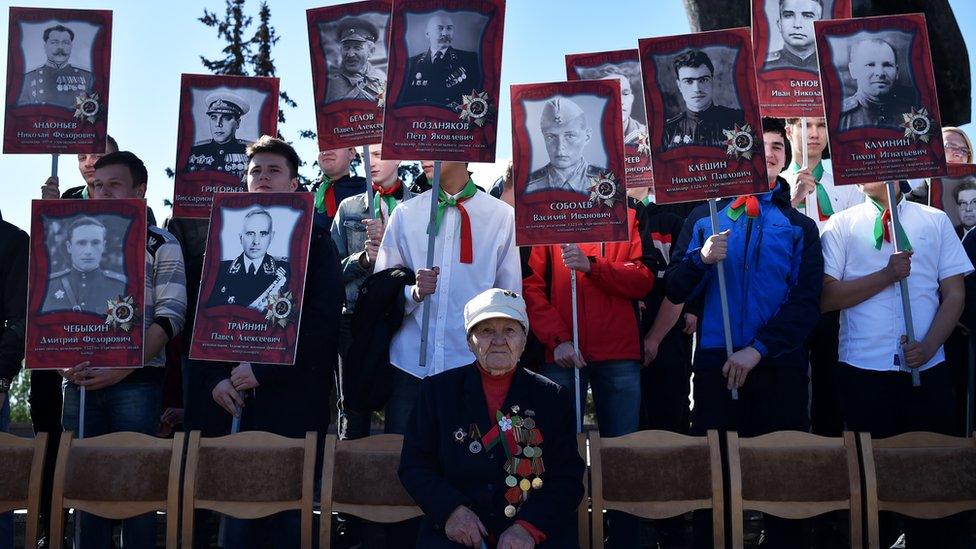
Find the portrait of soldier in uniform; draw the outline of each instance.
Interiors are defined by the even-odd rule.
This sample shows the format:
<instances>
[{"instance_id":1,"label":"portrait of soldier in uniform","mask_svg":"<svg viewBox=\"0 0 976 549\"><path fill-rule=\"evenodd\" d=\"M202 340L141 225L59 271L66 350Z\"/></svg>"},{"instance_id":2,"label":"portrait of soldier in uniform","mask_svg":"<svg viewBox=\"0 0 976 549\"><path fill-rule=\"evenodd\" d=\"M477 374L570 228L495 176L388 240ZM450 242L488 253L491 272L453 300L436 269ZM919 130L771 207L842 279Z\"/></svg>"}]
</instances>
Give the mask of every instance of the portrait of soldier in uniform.
<instances>
[{"instance_id":1,"label":"portrait of soldier in uniform","mask_svg":"<svg viewBox=\"0 0 976 549\"><path fill-rule=\"evenodd\" d=\"M683 108L681 113L665 121L664 150L690 145L717 147L725 147L726 138L722 130L730 130L735 126L744 124L744 110L719 105L714 102L716 74L712 59L702 50L692 49L675 56L671 63L677 82L677 87L683 101ZM734 90L734 81L730 76L727 81Z\"/></svg>"},{"instance_id":2,"label":"portrait of soldier in uniform","mask_svg":"<svg viewBox=\"0 0 976 549\"><path fill-rule=\"evenodd\" d=\"M454 16L444 12L436 12L426 21L425 32L427 48L409 59L404 85L398 103L403 104L425 103L450 108L460 113L463 94L470 94L473 90L482 92L484 84L478 52L461 50L454 47L456 26Z\"/></svg>"},{"instance_id":3,"label":"portrait of soldier in uniform","mask_svg":"<svg viewBox=\"0 0 976 549\"><path fill-rule=\"evenodd\" d=\"M821 20L825 12L824 0L766 0L777 5L778 16L775 22L775 28L780 33L783 43L782 48L770 52L764 64L764 70L783 69L794 69L818 73L818 66L814 30L814 21ZM770 33L774 32L771 25Z\"/></svg>"},{"instance_id":4,"label":"portrait of soldier in uniform","mask_svg":"<svg viewBox=\"0 0 976 549\"><path fill-rule=\"evenodd\" d=\"M239 236L242 253L233 259L221 261L215 285L207 303L208 307L223 305L237 305L261 311L266 309L268 299L288 289L290 269L287 259L275 258L267 252L275 236L271 212L260 208L250 211L244 217Z\"/></svg>"},{"instance_id":5,"label":"portrait of soldier in uniform","mask_svg":"<svg viewBox=\"0 0 976 549\"><path fill-rule=\"evenodd\" d=\"M942 209L951 214L950 218L955 217L957 234L962 238L976 226L976 176L971 175L960 179L943 178L943 200L948 207ZM956 183L950 191L945 193L946 182ZM956 216L951 215L954 209Z\"/></svg>"},{"instance_id":6,"label":"portrait of soldier in uniform","mask_svg":"<svg viewBox=\"0 0 976 549\"><path fill-rule=\"evenodd\" d=\"M46 294L40 313L69 310L106 315L107 301L126 296L126 275L102 267L103 258L105 254L107 227L95 217L81 216L72 221L68 227L65 249L70 264L68 268L50 274Z\"/></svg>"},{"instance_id":7,"label":"portrait of soldier in uniform","mask_svg":"<svg viewBox=\"0 0 976 549\"><path fill-rule=\"evenodd\" d=\"M205 100L207 121L211 139L195 143L185 166L185 172L210 171L228 172L239 178L243 176L247 163L246 148L249 142L238 138L237 132L241 124L241 118L250 111L250 106L246 100L232 92L221 91L209 94Z\"/></svg>"},{"instance_id":8,"label":"portrait of soldier in uniform","mask_svg":"<svg viewBox=\"0 0 976 549\"><path fill-rule=\"evenodd\" d=\"M339 44L339 65L330 69L325 103L347 99L359 99L377 102L385 91L386 85L385 61L382 69L371 63L377 48L377 41L382 38L375 24L362 17L346 17L338 23L334 38ZM322 40L333 40L331 35Z\"/></svg>"},{"instance_id":9,"label":"portrait of soldier in uniform","mask_svg":"<svg viewBox=\"0 0 976 549\"><path fill-rule=\"evenodd\" d=\"M618 80L620 82L621 96L622 112L624 131L624 141L626 145L638 145L641 136L646 135L647 129L646 125L633 117L632 112L635 96L630 80L626 75L618 73L609 73L604 79Z\"/></svg>"},{"instance_id":10,"label":"portrait of soldier in uniform","mask_svg":"<svg viewBox=\"0 0 976 549\"><path fill-rule=\"evenodd\" d=\"M863 127L884 127L901 129L902 115L910 112L917 97L914 88L899 83L899 64L896 49L890 42L874 36L843 40L850 45L847 69L856 86L856 91L843 100L838 130L842 131Z\"/></svg>"},{"instance_id":11,"label":"portrait of soldier in uniform","mask_svg":"<svg viewBox=\"0 0 976 549\"><path fill-rule=\"evenodd\" d=\"M593 137L586 113L575 101L558 95L550 99L544 103L539 121L539 126L548 157L548 164L529 174L524 193L529 194L546 191L569 191L589 195L589 190L593 183L591 179L600 175L606 168L590 164L584 156L584 150ZM599 121L598 115L594 120Z\"/></svg>"},{"instance_id":12,"label":"portrait of soldier in uniform","mask_svg":"<svg viewBox=\"0 0 976 549\"><path fill-rule=\"evenodd\" d=\"M70 62L76 33L69 27L60 24L45 28L42 35L46 62L41 66L27 72L24 76L24 80L17 105L50 105L72 109L76 107L76 98L90 94L93 88L94 76L90 71L73 66Z\"/></svg>"}]
</instances>

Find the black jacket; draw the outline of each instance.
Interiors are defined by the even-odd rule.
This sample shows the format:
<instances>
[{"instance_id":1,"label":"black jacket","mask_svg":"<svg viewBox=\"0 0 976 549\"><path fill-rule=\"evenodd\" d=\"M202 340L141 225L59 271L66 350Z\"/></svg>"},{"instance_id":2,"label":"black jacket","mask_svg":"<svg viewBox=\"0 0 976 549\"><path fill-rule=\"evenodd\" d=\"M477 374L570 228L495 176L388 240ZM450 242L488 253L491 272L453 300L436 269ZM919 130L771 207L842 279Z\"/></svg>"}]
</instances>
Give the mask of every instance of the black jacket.
<instances>
[{"instance_id":1,"label":"black jacket","mask_svg":"<svg viewBox=\"0 0 976 549\"><path fill-rule=\"evenodd\" d=\"M383 270L366 278L360 288L351 327L352 340L342 368L342 384L343 406L353 410L381 410L392 391L392 381L388 371L390 342L402 324L405 304L404 287L416 283L412 270L402 267Z\"/></svg>"},{"instance_id":2,"label":"black jacket","mask_svg":"<svg viewBox=\"0 0 976 549\"><path fill-rule=\"evenodd\" d=\"M490 534L497 537L517 520L525 520L548 536L542 547L578 547L576 509L583 496L582 476L585 466L577 451L572 392L539 375L519 367L514 376L503 407L506 412L517 404L521 417L527 417L530 410L543 438L542 445L545 470L542 476L543 487L529 491L529 498L520 506L514 518L504 516L506 484L504 467L507 458L501 445L476 454L470 452L468 439L459 444L454 437L458 427L467 432L471 424L477 424L481 434L487 434L491 426L480 374L475 364L431 376L421 383L419 398L411 416L401 456L399 475L402 485L426 514L417 547L426 547L444 538L443 528L451 513L461 504L476 513Z\"/></svg>"},{"instance_id":3,"label":"black jacket","mask_svg":"<svg viewBox=\"0 0 976 549\"><path fill-rule=\"evenodd\" d=\"M5 221L0 216L0 379L11 381L19 373L24 356L27 300L29 241L28 235L17 227Z\"/></svg>"},{"instance_id":4,"label":"black jacket","mask_svg":"<svg viewBox=\"0 0 976 549\"><path fill-rule=\"evenodd\" d=\"M254 397L246 399L241 422L241 430L262 430L289 437L303 437L306 431L324 432L330 423L329 392L338 358L338 336L339 322L344 296L337 253L328 231L317 226L313 226L295 365L252 364L252 369L259 385L254 391ZM208 387L211 391L219 382L229 377L228 365L214 363L209 370Z\"/></svg>"}]
</instances>

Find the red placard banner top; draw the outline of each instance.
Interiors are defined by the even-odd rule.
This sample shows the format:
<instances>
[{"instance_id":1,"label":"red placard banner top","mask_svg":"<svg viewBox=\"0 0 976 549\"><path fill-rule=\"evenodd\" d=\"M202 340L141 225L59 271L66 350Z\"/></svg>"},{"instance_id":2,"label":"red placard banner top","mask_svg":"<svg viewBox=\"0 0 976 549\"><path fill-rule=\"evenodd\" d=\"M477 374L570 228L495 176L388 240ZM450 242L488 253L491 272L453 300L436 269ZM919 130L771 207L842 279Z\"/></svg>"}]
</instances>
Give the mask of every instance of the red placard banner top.
<instances>
[{"instance_id":1,"label":"red placard banner top","mask_svg":"<svg viewBox=\"0 0 976 549\"><path fill-rule=\"evenodd\" d=\"M11 7L9 14L6 97L3 153L104 153L106 149L112 26L112 12L106 10L43 9Z\"/></svg>"},{"instance_id":2,"label":"red placard banner top","mask_svg":"<svg viewBox=\"0 0 976 549\"><path fill-rule=\"evenodd\" d=\"M435 160L469 162L495 162L505 4L504 0L395 0L393 4L388 81L382 144L382 158L399 160Z\"/></svg>"},{"instance_id":3,"label":"red placard banner top","mask_svg":"<svg viewBox=\"0 0 976 549\"><path fill-rule=\"evenodd\" d=\"M946 173L945 153L941 131L942 126L925 17L920 14L815 22L834 179L836 184L850 184L941 176Z\"/></svg>"},{"instance_id":4,"label":"red placard banner top","mask_svg":"<svg viewBox=\"0 0 976 549\"><path fill-rule=\"evenodd\" d=\"M639 50L647 112L656 113L648 119L656 203L684 202L766 192L768 188L761 122L757 97L754 62L748 29L742 28L667 37L640 39Z\"/></svg>"},{"instance_id":5,"label":"red placard banner top","mask_svg":"<svg viewBox=\"0 0 976 549\"><path fill-rule=\"evenodd\" d=\"M143 366L143 342L145 325L145 274L147 248L146 203L144 199L102 199L98 200L33 200L31 212L31 239L26 344L26 364L29 369L69 368L87 360L94 367L130 368Z\"/></svg>"},{"instance_id":6,"label":"red placard banner top","mask_svg":"<svg viewBox=\"0 0 976 549\"><path fill-rule=\"evenodd\" d=\"M383 109L387 84L387 62L389 58L389 32L392 3L388 0L367 0L307 10L308 29L319 151L381 143L382 134Z\"/></svg>"},{"instance_id":7,"label":"red placard banner top","mask_svg":"<svg viewBox=\"0 0 976 549\"><path fill-rule=\"evenodd\" d=\"M620 81L623 129L626 152L626 175L627 187L653 187L653 175L651 166L650 145L647 127L647 120L638 54L638 50L632 49L566 55L567 80L614 79Z\"/></svg>"},{"instance_id":8,"label":"red placard banner top","mask_svg":"<svg viewBox=\"0 0 976 549\"><path fill-rule=\"evenodd\" d=\"M823 103L814 29L814 21L832 19L846 19L851 17L851 0L752 0L752 31L761 111L764 116L784 118L797 117L823 117Z\"/></svg>"},{"instance_id":9,"label":"red placard banner top","mask_svg":"<svg viewBox=\"0 0 976 549\"><path fill-rule=\"evenodd\" d=\"M244 192L246 188L244 178L247 162L246 147L263 135L277 135L279 84L278 78L201 75L183 74L181 80L181 87L174 195L174 217L209 218L213 193L224 192Z\"/></svg>"}]
</instances>

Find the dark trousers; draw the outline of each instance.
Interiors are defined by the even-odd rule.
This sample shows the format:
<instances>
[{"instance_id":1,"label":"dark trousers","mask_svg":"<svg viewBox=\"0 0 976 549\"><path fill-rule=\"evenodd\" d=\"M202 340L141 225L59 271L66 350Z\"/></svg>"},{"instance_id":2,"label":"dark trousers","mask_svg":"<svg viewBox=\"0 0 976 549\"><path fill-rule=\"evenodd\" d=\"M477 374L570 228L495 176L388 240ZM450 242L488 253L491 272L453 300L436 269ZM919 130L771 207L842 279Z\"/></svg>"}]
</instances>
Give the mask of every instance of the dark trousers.
<instances>
[{"instance_id":1,"label":"dark trousers","mask_svg":"<svg viewBox=\"0 0 976 549\"><path fill-rule=\"evenodd\" d=\"M952 370L944 362L920 373L921 386L913 388L910 375L906 372L865 370L841 362L838 371L838 387L846 426L849 431L870 432L873 438L885 438L913 431L927 431L951 435L953 428ZM966 515L933 520L904 519L904 528L907 548L926 547L952 548L964 546L959 544ZM896 516L890 513L881 513L879 525L882 545L887 547L897 539L900 530Z\"/></svg>"},{"instance_id":2,"label":"dark trousers","mask_svg":"<svg viewBox=\"0 0 976 549\"><path fill-rule=\"evenodd\" d=\"M336 382L338 398L338 408L337 431L340 438L344 440L363 438L370 435L372 411L350 407L346 402L343 395L346 368L349 363L347 358L351 352L357 352L350 348L352 340L351 328L352 314L343 314L340 321L339 338L339 353L340 359L336 377Z\"/></svg>"},{"instance_id":3,"label":"dark trousers","mask_svg":"<svg viewBox=\"0 0 976 549\"><path fill-rule=\"evenodd\" d=\"M43 432L48 434L42 480L42 485L40 505L41 532L50 532L49 519L51 505L53 477L62 429L61 417L63 400L62 389L63 378L57 370L30 370L30 389L28 398L32 425L35 433Z\"/></svg>"},{"instance_id":4,"label":"dark trousers","mask_svg":"<svg viewBox=\"0 0 976 549\"><path fill-rule=\"evenodd\" d=\"M688 434L690 418L691 361L690 344L687 337L679 332L672 331L661 341L657 358L641 371L641 397L639 421L639 430L665 430Z\"/></svg>"},{"instance_id":5,"label":"dark trousers","mask_svg":"<svg viewBox=\"0 0 976 549\"><path fill-rule=\"evenodd\" d=\"M751 437L782 430L809 431L807 358L803 349L772 359L762 359L748 375L743 386L738 390L739 400L733 400L721 370L726 360L725 350L699 349L694 363L694 396L695 406L692 412L692 435L703 436L707 430L736 431L743 437ZM802 546L802 523L765 515L764 522L767 539L764 548L794 548ZM696 511L694 515L694 529L695 547L710 547L712 542L711 516L709 511Z\"/></svg>"},{"instance_id":6,"label":"dark trousers","mask_svg":"<svg viewBox=\"0 0 976 549\"><path fill-rule=\"evenodd\" d=\"M952 434L959 436L966 436L967 403L969 380L969 368L971 349L971 337L965 334L957 327L952 333L944 345L946 363L950 371L954 392L953 401L954 405Z\"/></svg>"},{"instance_id":7,"label":"dark trousers","mask_svg":"<svg viewBox=\"0 0 976 549\"><path fill-rule=\"evenodd\" d=\"M839 311L823 314L814 330L807 339L807 347L810 362L811 394L810 411L811 429L813 433L824 436L837 437L842 435L844 424L837 392L837 381L839 334Z\"/></svg>"}]
</instances>

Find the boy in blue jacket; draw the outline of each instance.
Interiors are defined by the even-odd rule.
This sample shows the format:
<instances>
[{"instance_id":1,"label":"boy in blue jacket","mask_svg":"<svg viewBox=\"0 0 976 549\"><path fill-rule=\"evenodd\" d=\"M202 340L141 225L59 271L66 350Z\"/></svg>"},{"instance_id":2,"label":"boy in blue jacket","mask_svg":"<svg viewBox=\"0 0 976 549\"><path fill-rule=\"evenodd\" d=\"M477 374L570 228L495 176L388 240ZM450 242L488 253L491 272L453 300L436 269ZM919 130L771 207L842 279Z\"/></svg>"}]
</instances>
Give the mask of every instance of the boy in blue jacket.
<instances>
[{"instance_id":1,"label":"boy in blue jacket","mask_svg":"<svg viewBox=\"0 0 976 549\"><path fill-rule=\"evenodd\" d=\"M789 184L779 176L787 160L785 130L781 120L763 119L763 128L770 192L724 200L717 203L719 234L712 235L708 205L696 207L685 223L666 272L666 295L674 304L700 300L702 308L694 364L694 408L692 412L692 434L704 435L707 429L734 430L746 438L780 430L809 431L808 400L808 361L803 344L819 318L823 271L823 258L816 223L791 206ZM729 313L734 353L727 358L717 271L719 261L724 261ZM789 540L795 530L767 517L767 538L772 547L796 547ZM732 388L738 389L739 400L732 400ZM696 540L712 538L701 536L696 524Z\"/></svg>"}]
</instances>

